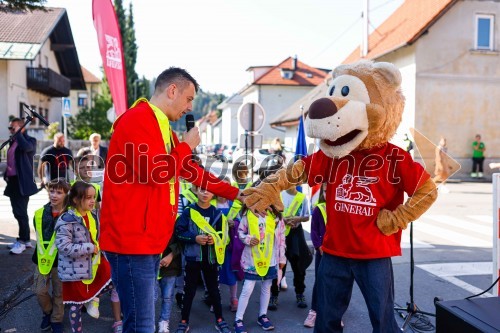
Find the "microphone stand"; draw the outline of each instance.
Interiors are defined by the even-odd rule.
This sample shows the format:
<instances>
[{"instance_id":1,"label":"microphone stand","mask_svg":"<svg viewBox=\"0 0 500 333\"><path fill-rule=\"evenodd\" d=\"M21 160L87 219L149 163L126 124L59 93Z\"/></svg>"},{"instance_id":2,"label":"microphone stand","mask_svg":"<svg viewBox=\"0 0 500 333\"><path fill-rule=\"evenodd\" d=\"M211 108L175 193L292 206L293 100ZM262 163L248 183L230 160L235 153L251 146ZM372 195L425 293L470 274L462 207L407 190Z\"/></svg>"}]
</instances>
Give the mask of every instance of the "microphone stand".
<instances>
[{"instance_id":1,"label":"microphone stand","mask_svg":"<svg viewBox=\"0 0 500 333\"><path fill-rule=\"evenodd\" d=\"M419 314L436 317L436 315L432 313L421 311L418 307L414 301L414 256L413 252L414 248L413 243L413 221L410 225L410 287L409 291L410 295L410 301L406 303L407 307L406 308L400 307L394 307L394 310L400 314L405 320L401 328L401 330L403 333L411 319L414 315ZM400 312L407 311L406 316Z\"/></svg>"}]
</instances>

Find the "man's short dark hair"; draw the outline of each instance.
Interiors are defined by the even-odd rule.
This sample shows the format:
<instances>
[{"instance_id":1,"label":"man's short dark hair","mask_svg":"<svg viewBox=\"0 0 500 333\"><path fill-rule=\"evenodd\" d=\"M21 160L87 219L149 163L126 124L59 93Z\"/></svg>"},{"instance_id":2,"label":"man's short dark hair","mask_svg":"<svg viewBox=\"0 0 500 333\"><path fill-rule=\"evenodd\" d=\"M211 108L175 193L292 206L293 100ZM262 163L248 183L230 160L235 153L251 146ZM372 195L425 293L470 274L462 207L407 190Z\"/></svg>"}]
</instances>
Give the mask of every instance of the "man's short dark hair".
<instances>
[{"instance_id":1,"label":"man's short dark hair","mask_svg":"<svg viewBox=\"0 0 500 333\"><path fill-rule=\"evenodd\" d=\"M199 85L195 79L185 70L180 68L175 67L171 67L161 73L156 80L155 87L155 92L159 90L165 89L168 85L173 84L178 85L181 90L185 88L189 82L193 83L196 93L199 89Z\"/></svg>"},{"instance_id":2,"label":"man's short dark hair","mask_svg":"<svg viewBox=\"0 0 500 333\"><path fill-rule=\"evenodd\" d=\"M15 117L11 119L10 122L13 123L18 123L22 124L23 121L19 118Z\"/></svg>"}]
</instances>

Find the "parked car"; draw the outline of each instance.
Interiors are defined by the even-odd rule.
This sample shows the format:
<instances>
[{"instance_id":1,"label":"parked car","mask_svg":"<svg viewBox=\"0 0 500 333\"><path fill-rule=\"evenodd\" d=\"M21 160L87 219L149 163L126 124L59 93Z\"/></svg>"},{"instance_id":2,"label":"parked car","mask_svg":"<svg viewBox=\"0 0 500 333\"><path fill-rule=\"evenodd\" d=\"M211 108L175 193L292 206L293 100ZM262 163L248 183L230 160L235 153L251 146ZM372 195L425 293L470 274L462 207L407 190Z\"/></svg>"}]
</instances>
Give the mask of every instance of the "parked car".
<instances>
[{"instance_id":1,"label":"parked car","mask_svg":"<svg viewBox=\"0 0 500 333\"><path fill-rule=\"evenodd\" d=\"M225 159L230 163L234 162L233 161L233 156L234 152L237 148L237 144L232 144L231 146L227 147L224 150L222 154Z\"/></svg>"}]
</instances>

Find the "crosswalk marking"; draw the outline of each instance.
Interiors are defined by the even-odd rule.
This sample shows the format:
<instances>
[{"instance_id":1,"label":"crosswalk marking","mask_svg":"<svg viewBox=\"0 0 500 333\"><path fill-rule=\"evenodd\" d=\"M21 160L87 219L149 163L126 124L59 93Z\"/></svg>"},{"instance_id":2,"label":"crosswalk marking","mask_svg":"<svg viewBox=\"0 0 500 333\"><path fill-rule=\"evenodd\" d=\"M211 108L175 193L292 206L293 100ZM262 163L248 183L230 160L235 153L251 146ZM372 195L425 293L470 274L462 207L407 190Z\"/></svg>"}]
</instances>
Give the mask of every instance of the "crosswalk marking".
<instances>
[{"instance_id":1,"label":"crosswalk marking","mask_svg":"<svg viewBox=\"0 0 500 333\"><path fill-rule=\"evenodd\" d=\"M479 247L492 248L492 240L484 240L478 237L471 236L458 232L454 231L449 228L446 228L433 225L429 223L420 223L419 225L420 227L415 229L420 233L424 233L432 237L432 239L439 239L445 242L445 244L452 244L457 246L472 247Z\"/></svg>"},{"instance_id":2,"label":"crosswalk marking","mask_svg":"<svg viewBox=\"0 0 500 333\"><path fill-rule=\"evenodd\" d=\"M493 266L492 262L466 262L462 263L451 263L425 264L417 265L415 266L426 271L436 276L470 292L470 293L474 295L484 291L456 277L458 276L479 275L491 275L493 270ZM485 293L479 297L493 297L492 293Z\"/></svg>"},{"instance_id":3,"label":"crosswalk marking","mask_svg":"<svg viewBox=\"0 0 500 333\"><path fill-rule=\"evenodd\" d=\"M481 222L492 224L493 222L493 217L490 215L467 215L467 217Z\"/></svg>"},{"instance_id":4,"label":"crosswalk marking","mask_svg":"<svg viewBox=\"0 0 500 333\"><path fill-rule=\"evenodd\" d=\"M403 231L402 236L401 243L401 247L402 249L406 249L411 247L410 240L410 231L409 226L407 229ZM428 243L421 241L415 237L415 233L414 232L413 239L413 247L416 248L434 248L436 247Z\"/></svg>"},{"instance_id":5,"label":"crosswalk marking","mask_svg":"<svg viewBox=\"0 0 500 333\"><path fill-rule=\"evenodd\" d=\"M445 224L450 226L459 228L492 237L492 228L487 226L480 225L476 223L468 222L464 220L454 217L446 215L426 215L425 218L438 222L441 224Z\"/></svg>"}]
</instances>

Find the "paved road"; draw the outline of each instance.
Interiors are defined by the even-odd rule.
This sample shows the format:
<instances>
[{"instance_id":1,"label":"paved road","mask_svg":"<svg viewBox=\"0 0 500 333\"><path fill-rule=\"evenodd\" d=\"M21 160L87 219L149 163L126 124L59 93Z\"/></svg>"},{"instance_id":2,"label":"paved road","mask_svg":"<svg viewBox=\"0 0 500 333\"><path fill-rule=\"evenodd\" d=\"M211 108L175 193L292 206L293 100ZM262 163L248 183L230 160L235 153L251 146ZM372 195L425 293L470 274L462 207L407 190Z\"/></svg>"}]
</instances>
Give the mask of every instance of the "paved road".
<instances>
[{"instance_id":1,"label":"paved road","mask_svg":"<svg viewBox=\"0 0 500 333\"><path fill-rule=\"evenodd\" d=\"M451 193L440 195L436 204L419 220L414 223L415 263L414 300L421 310L434 313L433 297L439 296L446 300L462 299L488 287L492 281L492 185L485 183L459 183L447 185ZM17 225L10 214L10 206L3 196L0 200L0 261L0 290L7 284L12 284L21 280L32 268L29 263L29 253L14 257L6 255L7 251L3 244L11 240L17 231ZM41 318L39 309L30 289L19 295L18 300L28 297L27 299L0 318L0 327L3 332L36 332ZM276 332L313 332L301 326L308 310L298 309L294 303L294 292L290 290L280 295L280 309L276 312L269 312L269 316L276 325ZM409 298L410 281L409 232L405 230L403 240L403 257L393 258L395 279L396 302L404 307ZM353 294L351 303L344 318L345 332L370 332L371 328L364 301L357 287ZM192 313L191 328L193 332L214 332L211 315L200 299L203 291L199 290ZM109 298L105 297L101 304L102 316L98 321L84 315L84 327L87 332L109 332L112 323ZM255 321L258 307L258 298L253 294L245 319L250 332L260 331ZM46 201L44 192L32 197L30 204L30 214ZM311 265L307 273L307 288L306 298L310 302L310 293L315 271ZM222 288L224 305L228 304L227 290ZM180 314L177 310L173 312L172 322L176 323ZM235 316L226 310L225 315L230 322ZM291 274L287 272L287 278L290 283L293 278ZM403 319L398 316L398 320L402 325ZM0 291L0 296L5 295L4 291ZM304 229L310 228L307 222ZM430 318L431 325L434 320ZM69 327L66 322L67 332Z\"/></svg>"}]
</instances>

